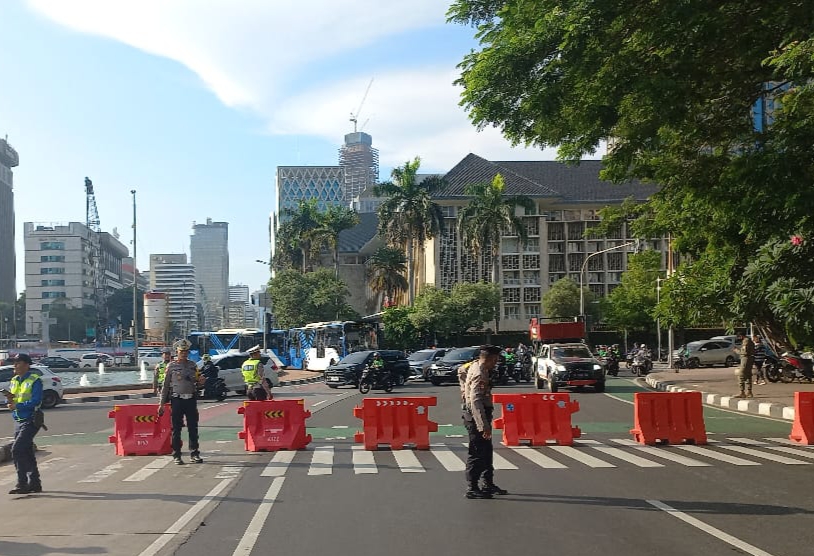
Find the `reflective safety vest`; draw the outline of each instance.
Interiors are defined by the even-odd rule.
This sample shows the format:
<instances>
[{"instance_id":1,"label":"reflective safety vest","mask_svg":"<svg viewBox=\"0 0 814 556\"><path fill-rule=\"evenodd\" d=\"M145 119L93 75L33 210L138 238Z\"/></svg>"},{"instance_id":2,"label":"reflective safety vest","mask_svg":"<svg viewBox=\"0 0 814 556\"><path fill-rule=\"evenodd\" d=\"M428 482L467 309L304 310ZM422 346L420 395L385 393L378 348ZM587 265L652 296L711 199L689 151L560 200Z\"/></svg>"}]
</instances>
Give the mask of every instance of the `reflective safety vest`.
<instances>
[{"instance_id":1,"label":"reflective safety vest","mask_svg":"<svg viewBox=\"0 0 814 556\"><path fill-rule=\"evenodd\" d=\"M242 373L245 383L251 385L260 383L262 378L259 371L260 364L262 364L260 360L254 359L247 359L242 366Z\"/></svg>"},{"instance_id":2,"label":"reflective safety vest","mask_svg":"<svg viewBox=\"0 0 814 556\"><path fill-rule=\"evenodd\" d=\"M10 382L10 391L14 396L14 403L19 404L27 402L32 399L33 388L35 383L41 379L40 375L29 372L28 377L24 379L20 379L20 377L15 375ZM40 408L38 406L35 410Z\"/></svg>"},{"instance_id":3,"label":"reflective safety vest","mask_svg":"<svg viewBox=\"0 0 814 556\"><path fill-rule=\"evenodd\" d=\"M158 385L163 385L165 377L166 369L168 363L163 361L159 363L156 368L157 379Z\"/></svg>"}]
</instances>

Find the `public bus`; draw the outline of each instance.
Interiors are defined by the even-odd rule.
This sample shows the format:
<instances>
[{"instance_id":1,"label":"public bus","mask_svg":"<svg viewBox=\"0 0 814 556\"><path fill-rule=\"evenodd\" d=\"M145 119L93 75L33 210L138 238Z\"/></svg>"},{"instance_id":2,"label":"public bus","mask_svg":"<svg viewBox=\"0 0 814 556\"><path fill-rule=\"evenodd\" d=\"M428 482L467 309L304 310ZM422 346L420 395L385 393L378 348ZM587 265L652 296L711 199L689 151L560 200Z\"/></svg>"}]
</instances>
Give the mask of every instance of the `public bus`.
<instances>
[{"instance_id":1,"label":"public bus","mask_svg":"<svg viewBox=\"0 0 814 556\"><path fill-rule=\"evenodd\" d=\"M351 352L378 349L378 336L375 324L352 321L327 322L311 323L300 329L292 329L297 331L297 336L308 338L308 346L302 346L301 352L305 357L304 368L311 371L324 371L332 364L336 363Z\"/></svg>"},{"instance_id":2,"label":"public bus","mask_svg":"<svg viewBox=\"0 0 814 556\"><path fill-rule=\"evenodd\" d=\"M215 331L190 333L187 338L192 343L191 357L197 358L205 354L215 355L225 353L230 350L237 350L243 352L256 345L272 350L284 366L289 366L286 344L286 331L280 330L273 330L268 333L264 343L263 330L247 328L249 329L222 329Z\"/></svg>"}]
</instances>

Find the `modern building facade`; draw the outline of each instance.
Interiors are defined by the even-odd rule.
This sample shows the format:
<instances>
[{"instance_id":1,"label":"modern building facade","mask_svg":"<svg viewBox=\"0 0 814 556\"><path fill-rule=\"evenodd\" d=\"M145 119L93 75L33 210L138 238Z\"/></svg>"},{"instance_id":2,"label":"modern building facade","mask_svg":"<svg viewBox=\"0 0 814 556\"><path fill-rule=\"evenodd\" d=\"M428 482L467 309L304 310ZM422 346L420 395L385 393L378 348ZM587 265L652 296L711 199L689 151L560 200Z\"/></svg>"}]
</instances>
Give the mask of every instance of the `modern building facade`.
<instances>
[{"instance_id":1,"label":"modern building facade","mask_svg":"<svg viewBox=\"0 0 814 556\"><path fill-rule=\"evenodd\" d=\"M167 307L168 327L176 335L184 336L189 332L198 328L198 314L196 272L195 268L192 264L188 263L186 254L150 254L150 291L168 294Z\"/></svg>"},{"instance_id":2,"label":"modern building facade","mask_svg":"<svg viewBox=\"0 0 814 556\"><path fill-rule=\"evenodd\" d=\"M128 256L122 259L122 280L125 287L132 287L134 278L135 277L137 288L138 289L145 292L149 290L149 272L145 273L139 271L133 258Z\"/></svg>"},{"instance_id":3,"label":"modern building facade","mask_svg":"<svg viewBox=\"0 0 814 556\"><path fill-rule=\"evenodd\" d=\"M250 301L249 287L246 285L238 284L229 286L229 303L227 312L228 328L254 328L256 325L256 316L254 308Z\"/></svg>"},{"instance_id":4,"label":"modern building facade","mask_svg":"<svg viewBox=\"0 0 814 556\"><path fill-rule=\"evenodd\" d=\"M202 310L203 327L208 330L217 329L223 327L223 316L229 301L229 262L228 239L228 222L213 222L211 218L207 218L205 224L193 223L193 233L190 239L190 250L191 264L196 268L197 294Z\"/></svg>"},{"instance_id":5,"label":"modern building facade","mask_svg":"<svg viewBox=\"0 0 814 556\"><path fill-rule=\"evenodd\" d=\"M342 169L344 181L343 188L343 200L348 205L366 189L372 188L379 181L379 153L372 145L372 138L369 134L362 132L354 132L345 135L344 144L339 150L339 165Z\"/></svg>"},{"instance_id":6,"label":"modern building facade","mask_svg":"<svg viewBox=\"0 0 814 556\"><path fill-rule=\"evenodd\" d=\"M13 303L17 300L16 289L15 223L13 184L13 168L19 166L19 159L17 151L6 140L0 138L0 302Z\"/></svg>"}]
</instances>

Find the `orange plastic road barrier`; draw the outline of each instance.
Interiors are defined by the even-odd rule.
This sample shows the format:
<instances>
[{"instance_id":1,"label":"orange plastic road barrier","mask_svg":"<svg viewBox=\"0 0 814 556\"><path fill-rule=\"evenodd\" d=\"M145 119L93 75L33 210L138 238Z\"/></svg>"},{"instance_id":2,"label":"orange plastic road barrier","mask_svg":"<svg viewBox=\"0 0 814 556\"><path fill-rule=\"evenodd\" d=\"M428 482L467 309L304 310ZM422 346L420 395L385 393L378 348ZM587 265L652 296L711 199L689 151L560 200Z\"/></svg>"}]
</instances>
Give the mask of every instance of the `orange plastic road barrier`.
<instances>
[{"instance_id":1,"label":"orange plastic road barrier","mask_svg":"<svg viewBox=\"0 0 814 556\"><path fill-rule=\"evenodd\" d=\"M288 450L298 450L303 448L311 442L312 438L310 434L306 434L306 419L311 416L311 412L304 409L304 399L289 399L285 400L246 401L243 406L238 408L237 413L244 416L244 430L238 432L238 437L245 440L245 449L250 452Z\"/></svg>"},{"instance_id":2,"label":"orange plastic road barrier","mask_svg":"<svg viewBox=\"0 0 814 556\"><path fill-rule=\"evenodd\" d=\"M579 427L572 427L571 415L579 410L579 402L570 399L569 393L544 394L493 394L492 398L494 403L502 404L502 417L494 420L493 424L494 428L503 430L502 443L507 446L518 446L524 441L533 446L544 445L553 440L559 445L573 445L573 439L582 436Z\"/></svg>"},{"instance_id":3,"label":"orange plastic road barrier","mask_svg":"<svg viewBox=\"0 0 814 556\"><path fill-rule=\"evenodd\" d=\"M795 392L794 404L795 412L795 418L789 439L797 443L808 445L814 444L814 392Z\"/></svg>"},{"instance_id":4,"label":"orange plastic road barrier","mask_svg":"<svg viewBox=\"0 0 814 556\"><path fill-rule=\"evenodd\" d=\"M400 450L407 444L413 444L416 449L425 450L429 449L429 433L438 431L438 424L428 420L429 407L437 405L437 398L433 396L425 397L410 397L364 398L362 405L354 408L353 412L354 416L363 420L363 432L357 432L354 436L354 442L363 443L365 450L377 450L380 444L389 445L391 449Z\"/></svg>"},{"instance_id":5,"label":"orange plastic road barrier","mask_svg":"<svg viewBox=\"0 0 814 556\"><path fill-rule=\"evenodd\" d=\"M133 405L115 405L114 410L108 413L109 418L114 418L114 434L109 437L109 442L115 444L116 454L120 456L143 455L167 455L171 453L171 409L169 405L165 406L165 412L160 418L157 414L158 405L137 404Z\"/></svg>"},{"instance_id":6,"label":"orange plastic road barrier","mask_svg":"<svg viewBox=\"0 0 814 556\"><path fill-rule=\"evenodd\" d=\"M703 415L702 392L636 392L634 396L634 428L630 431L636 441L641 444L650 445L661 443L670 444L707 444L707 439Z\"/></svg>"}]
</instances>

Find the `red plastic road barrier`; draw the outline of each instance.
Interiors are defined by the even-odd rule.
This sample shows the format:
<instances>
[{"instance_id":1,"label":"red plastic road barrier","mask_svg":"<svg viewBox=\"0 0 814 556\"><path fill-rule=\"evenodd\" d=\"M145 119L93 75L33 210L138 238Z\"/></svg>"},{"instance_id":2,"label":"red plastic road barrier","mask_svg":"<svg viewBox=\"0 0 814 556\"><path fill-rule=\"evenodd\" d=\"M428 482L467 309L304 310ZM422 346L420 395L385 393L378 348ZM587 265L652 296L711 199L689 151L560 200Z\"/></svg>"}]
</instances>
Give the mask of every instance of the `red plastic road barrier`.
<instances>
[{"instance_id":1,"label":"red plastic road barrier","mask_svg":"<svg viewBox=\"0 0 814 556\"><path fill-rule=\"evenodd\" d=\"M494 428L503 430L502 443L507 446L517 446L526 440L531 446L544 445L553 439L559 445L573 445L573 439L582 436L579 427L572 427L571 415L579 410L579 403L575 400L571 400L568 393L545 394L537 393L523 393L521 394L492 394L493 403L502 404L502 417L494 420L493 424Z\"/></svg>"},{"instance_id":2,"label":"red plastic road barrier","mask_svg":"<svg viewBox=\"0 0 814 556\"><path fill-rule=\"evenodd\" d=\"M165 412L160 418L157 414L158 404L136 404L134 405L115 405L114 410L108 413L109 418L114 418L114 434L109 437L109 442L115 444L116 454L120 456L143 455L167 455L171 453L171 409L169 405L165 405Z\"/></svg>"},{"instance_id":3,"label":"red plastic road barrier","mask_svg":"<svg viewBox=\"0 0 814 556\"><path fill-rule=\"evenodd\" d=\"M243 406L238 408L237 413L244 415L244 430L238 433L238 437L245 440L245 449L250 452L288 450L298 450L303 448L311 442L312 438L310 434L306 434L306 419L311 416L311 412L304 409L304 399L289 399L285 400L246 401Z\"/></svg>"},{"instance_id":4,"label":"red plastic road barrier","mask_svg":"<svg viewBox=\"0 0 814 556\"><path fill-rule=\"evenodd\" d=\"M814 444L814 392L795 392L794 404L795 410L795 418L789 439L800 444L810 445Z\"/></svg>"},{"instance_id":5,"label":"red plastic road barrier","mask_svg":"<svg viewBox=\"0 0 814 556\"><path fill-rule=\"evenodd\" d=\"M636 441L641 444L651 445L659 443L676 444L707 444L701 392L636 392L634 396L634 428L630 431Z\"/></svg>"},{"instance_id":6,"label":"red plastic road barrier","mask_svg":"<svg viewBox=\"0 0 814 556\"><path fill-rule=\"evenodd\" d=\"M406 444L413 444L417 450L429 450L429 433L438 431L438 424L428 420L428 408L437 404L437 398L433 396L425 397L410 397L364 398L362 406L353 408L354 416L363 420L363 432L357 432L354 436L354 442L363 443L365 450L377 450L379 445L384 444L395 450L402 450Z\"/></svg>"}]
</instances>

